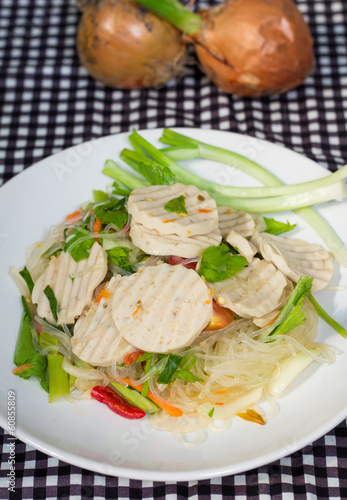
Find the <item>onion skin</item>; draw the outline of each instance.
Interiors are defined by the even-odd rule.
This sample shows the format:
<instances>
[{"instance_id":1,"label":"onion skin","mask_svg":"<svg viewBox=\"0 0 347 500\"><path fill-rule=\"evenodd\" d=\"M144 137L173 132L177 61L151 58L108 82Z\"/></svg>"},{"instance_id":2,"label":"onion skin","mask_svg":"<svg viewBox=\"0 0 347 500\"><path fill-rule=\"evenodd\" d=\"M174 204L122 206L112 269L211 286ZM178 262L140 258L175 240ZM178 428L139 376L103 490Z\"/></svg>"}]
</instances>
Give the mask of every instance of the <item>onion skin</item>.
<instances>
[{"instance_id":1,"label":"onion skin","mask_svg":"<svg viewBox=\"0 0 347 500\"><path fill-rule=\"evenodd\" d=\"M228 0L222 4L199 13L204 18L204 29L189 37L194 44L197 56L202 66L203 70L216 85L226 92L249 97L256 97L283 93L303 83L306 77L312 72L314 63L311 33L296 5L290 0Z\"/></svg>"},{"instance_id":2,"label":"onion skin","mask_svg":"<svg viewBox=\"0 0 347 500\"><path fill-rule=\"evenodd\" d=\"M84 10L78 27L77 40L77 51L81 62L93 78L113 88L130 89L164 85L169 80L183 75L186 58L186 45L183 40L181 33L168 22L160 18L132 0L101 0L93 4L79 2L78 6Z\"/></svg>"}]
</instances>

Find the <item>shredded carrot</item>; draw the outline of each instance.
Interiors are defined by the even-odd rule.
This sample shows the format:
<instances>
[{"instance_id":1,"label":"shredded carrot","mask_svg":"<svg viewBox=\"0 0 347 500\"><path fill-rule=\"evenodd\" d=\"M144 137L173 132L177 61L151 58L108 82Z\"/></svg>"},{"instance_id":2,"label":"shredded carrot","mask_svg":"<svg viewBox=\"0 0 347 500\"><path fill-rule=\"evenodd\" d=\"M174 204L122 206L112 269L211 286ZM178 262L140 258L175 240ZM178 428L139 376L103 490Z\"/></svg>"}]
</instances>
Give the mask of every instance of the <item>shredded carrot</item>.
<instances>
[{"instance_id":1,"label":"shredded carrot","mask_svg":"<svg viewBox=\"0 0 347 500\"><path fill-rule=\"evenodd\" d=\"M179 417L183 415L183 414L182 410L170 404L169 402L165 403L158 399L149 391L147 395L148 398L150 399L160 407L169 415L173 417ZM139 391L143 390L142 389L142 384L140 385L136 385L131 383L131 382L128 378L124 378L123 381L130 385L132 387Z\"/></svg>"},{"instance_id":2,"label":"shredded carrot","mask_svg":"<svg viewBox=\"0 0 347 500\"><path fill-rule=\"evenodd\" d=\"M129 366L139 359L144 353L144 351L138 350L140 351L135 351L124 356L124 361L125 367L127 367Z\"/></svg>"},{"instance_id":3,"label":"shredded carrot","mask_svg":"<svg viewBox=\"0 0 347 500\"><path fill-rule=\"evenodd\" d=\"M81 218L82 216L82 212L81 210L77 210L66 216L66 222L76 219L77 220Z\"/></svg>"},{"instance_id":4,"label":"shredded carrot","mask_svg":"<svg viewBox=\"0 0 347 500\"><path fill-rule=\"evenodd\" d=\"M198 209L199 213L211 213L212 211L213 210L203 209L199 209L199 211Z\"/></svg>"},{"instance_id":5,"label":"shredded carrot","mask_svg":"<svg viewBox=\"0 0 347 500\"><path fill-rule=\"evenodd\" d=\"M102 227L102 222L100 218L96 216L95 221L93 227L93 231L99 233L101 231Z\"/></svg>"},{"instance_id":6,"label":"shredded carrot","mask_svg":"<svg viewBox=\"0 0 347 500\"><path fill-rule=\"evenodd\" d=\"M95 298L95 303L99 303L103 297L104 298L107 299L111 297L112 295L109 291L104 288L102 288L99 293L96 299Z\"/></svg>"},{"instance_id":7,"label":"shredded carrot","mask_svg":"<svg viewBox=\"0 0 347 500\"><path fill-rule=\"evenodd\" d=\"M24 364L17 367L11 372L15 375L16 375L24 371L25 371L30 368L33 368L33 365L28 363L26 364Z\"/></svg>"},{"instance_id":8,"label":"shredded carrot","mask_svg":"<svg viewBox=\"0 0 347 500\"><path fill-rule=\"evenodd\" d=\"M168 223L176 221L176 219L171 219L173 220L166 220L162 222L164 223Z\"/></svg>"},{"instance_id":9,"label":"shredded carrot","mask_svg":"<svg viewBox=\"0 0 347 500\"><path fill-rule=\"evenodd\" d=\"M216 394L223 394L228 393L232 391L232 389L225 389L223 390L217 391Z\"/></svg>"}]
</instances>

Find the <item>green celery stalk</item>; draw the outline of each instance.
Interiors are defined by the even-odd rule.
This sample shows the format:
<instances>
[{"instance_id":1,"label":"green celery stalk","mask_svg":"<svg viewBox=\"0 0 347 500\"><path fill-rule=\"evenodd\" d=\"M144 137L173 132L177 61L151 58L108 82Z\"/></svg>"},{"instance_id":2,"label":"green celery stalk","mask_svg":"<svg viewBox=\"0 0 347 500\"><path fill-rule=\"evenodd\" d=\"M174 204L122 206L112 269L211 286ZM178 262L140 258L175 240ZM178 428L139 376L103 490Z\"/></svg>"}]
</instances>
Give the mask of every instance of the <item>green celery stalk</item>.
<instances>
[{"instance_id":1,"label":"green celery stalk","mask_svg":"<svg viewBox=\"0 0 347 500\"><path fill-rule=\"evenodd\" d=\"M123 385L118 382L111 382L111 384L122 396L128 400L128 402L141 409L150 413L154 413L154 412L158 411L158 406L146 397L142 395L136 390L128 387L124 387Z\"/></svg>"},{"instance_id":2,"label":"green celery stalk","mask_svg":"<svg viewBox=\"0 0 347 500\"><path fill-rule=\"evenodd\" d=\"M337 184L323 188L312 190L296 193L284 196L271 197L258 199L256 198L249 198L245 199L238 197L239 188L234 188L215 183L202 178L188 171L176 163L161 151L156 148L134 130L131 135L132 141L136 143L157 162L164 167L169 167L176 177L177 181L187 184L192 184L196 186L200 189L208 191L211 197L214 198L217 204L226 206L236 210L258 213L293 210L315 204L342 198L346 195L346 187L341 181ZM265 172L276 179L274 176L258 165L258 168ZM252 166L257 165L247 160Z\"/></svg>"},{"instance_id":3,"label":"green celery stalk","mask_svg":"<svg viewBox=\"0 0 347 500\"><path fill-rule=\"evenodd\" d=\"M105 162L105 166L103 170L103 173L117 181L121 182L122 184L131 190L142 187L146 187L150 184L146 181L141 179L125 171L121 168L112 160L108 160Z\"/></svg>"},{"instance_id":4,"label":"green celery stalk","mask_svg":"<svg viewBox=\"0 0 347 500\"><path fill-rule=\"evenodd\" d=\"M70 390L69 377L67 373L62 369L62 364L64 357L59 354L47 354L48 366L49 390L49 404L60 398L70 394Z\"/></svg>"},{"instance_id":5,"label":"green celery stalk","mask_svg":"<svg viewBox=\"0 0 347 500\"><path fill-rule=\"evenodd\" d=\"M198 151L197 158L205 158L224 163L241 170L257 179L267 186L280 186L284 184L273 174L254 162L242 156L222 148L215 147L167 129L165 128L161 141L176 147L198 146ZM294 211L314 228L317 233L322 239L333 254L336 259L342 266L347 267L347 248L326 220L311 208L305 207Z\"/></svg>"},{"instance_id":6,"label":"green celery stalk","mask_svg":"<svg viewBox=\"0 0 347 500\"><path fill-rule=\"evenodd\" d=\"M316 311L321 318L339 333L343 338L347 338L347 334L346 329L332 318L320 305L311 294L308 294L308 298Z\"/></svg>"},{"instance_id":7,"label":"green celery stalk","mask_svg":"<svg viewBox=\"0 0 347 500\"><path fill-rule=\"evenodd\" d=\"M145 381L142 387L141 394L143 397L147 397L149 390L149 380ZM150 358L146 360L145 369L145 375L147 375L151 367L152 359L153 358Z\"/></svg>"}]
</instances>

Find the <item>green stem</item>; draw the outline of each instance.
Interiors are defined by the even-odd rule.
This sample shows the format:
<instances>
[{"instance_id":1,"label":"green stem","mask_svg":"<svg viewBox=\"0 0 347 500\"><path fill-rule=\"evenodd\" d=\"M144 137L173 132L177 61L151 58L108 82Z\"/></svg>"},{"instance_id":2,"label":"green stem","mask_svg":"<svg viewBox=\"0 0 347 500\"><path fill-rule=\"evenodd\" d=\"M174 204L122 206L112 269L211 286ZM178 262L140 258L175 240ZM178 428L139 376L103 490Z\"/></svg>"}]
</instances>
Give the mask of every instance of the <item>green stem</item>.
<instances>
[{"instance_id":1,"label":"green stem","mask_svg":"<svg viewBox=\"0 0 347 500\"><path fill-rule=\"evenodd\" d=\"M187 34L192 35L200 31L203 26L203 21L200 15L191 12L187 9L177 0L135 0L139 3L143 5L161 17L167 20L179 30Z\"/></svg>"},{"instance_id":2,"label":"green stem","mask_svg":"<svg viewBox=\"0 0 347 500\"><path fill-rule=\"evenodd\" d=\"M49 391L49 404L60 398L70 394L69 375L62 369L62 364L64 357L59 354L48 354L47 358L48 362Z\"/></svg>"},{"instance_id":3,"label":"green stem","mask_svg":"<svg viewBox=\"0 0 347 500\"><path fill-rule=\"evenodd\" d=\"M161 142L175 146L198 146L198 151L197 158L206 158L225 163L233 167L238 168L251 175L267 186L279 186L284 184L275 176L262 167L242 156L222 148L218 148L188 137L165 128ZM314 228L317 233L325 243L336 259L343 267L347 267L347 248L326 220L311 208L306 207L294 211ZM224 153L220 157L219 153Z\"/></svg>"},{"instance_id":4,"label":"green stem","mask_svg":"<svg viewBox=\"0 0 347 500\"><path fill-rule=\"evenodd\" d=\"M344 338L347 338L347 333L345 328L334 320L320 305L310 293L308 296L309 299L314 308L320 317L333 328Z\"/></svg>"},{"instance_id":5,"label":"green stem","mask_svg":"<svg viewBox=\"0 0 347 500\"><path fill-rule=\"evenodd\" d=\"M108 176L115 180L120 182L131 190L142 187L145 187L149 185L147 181L140 179L125 171L121 168L112 160L107 160L105 163L105 168L103 169L103 173Z\"/></svg>"}]
</instances>

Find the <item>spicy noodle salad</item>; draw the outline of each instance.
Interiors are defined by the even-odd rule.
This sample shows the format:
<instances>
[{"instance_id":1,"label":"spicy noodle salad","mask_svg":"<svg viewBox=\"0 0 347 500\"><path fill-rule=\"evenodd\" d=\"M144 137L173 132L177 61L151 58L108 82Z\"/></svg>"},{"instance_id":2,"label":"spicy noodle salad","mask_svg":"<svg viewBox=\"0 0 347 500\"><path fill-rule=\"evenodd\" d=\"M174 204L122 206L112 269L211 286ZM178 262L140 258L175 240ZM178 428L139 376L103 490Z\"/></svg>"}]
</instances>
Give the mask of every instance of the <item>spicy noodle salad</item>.
<instances>
[{"instance_id":1,"label":"spicy noodle salad","mask_svg":"<svg viewBox=\"0 0 347 500\"><path fill-rule=\"evenodd\" d=\"M333 347L316 341L319 315L345 338L347 332L321 307L312 293L331 287L334 259L347 268L347 252L343 243L323 219L308 206L318 202L343 198L346 194L344 179L347 175L345 167L325 178L301 184L286 186L264 168L232 152L211 146L166 129L161 140L170 146L159 151L134 130L129 138L135 150L123 149L120 158L136 171L136 176L124 170L111 160L106 161L104 173L115 180L107 191L94 190L93 200L68 215L62 223L52 228L44 241L32 244L26 251L26 264L22 269L11 268L10 273L22 295L23 313L14 355L14 374L24 378L37 377L51 404L62 397L68 400L94 399L106 405L122 418L137 419L148 416L154 429L171 431L179 442L189 446L200 444L206 438L206 429L218 432L228 429L234 416L263 425L280 411L276 400L312 362L332 363L338 351ZM208 158L241 168L265 184L260 188L238 188L209 182L185 169L177 162L195 158ZM294 230L297 225L267 217L263 213L294 209L319 232L329 249L283 234ZM267 401L271 410L264 412L262 401ZM193 441L185 438L195 432Z\"/></svg>"}]
</instances>

